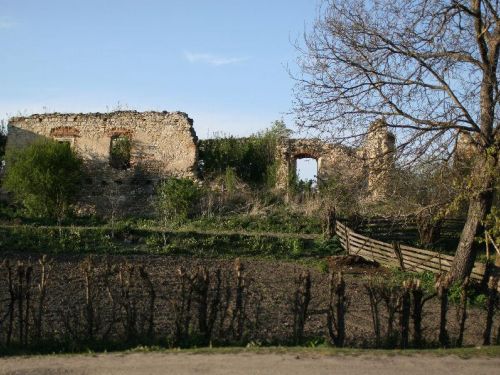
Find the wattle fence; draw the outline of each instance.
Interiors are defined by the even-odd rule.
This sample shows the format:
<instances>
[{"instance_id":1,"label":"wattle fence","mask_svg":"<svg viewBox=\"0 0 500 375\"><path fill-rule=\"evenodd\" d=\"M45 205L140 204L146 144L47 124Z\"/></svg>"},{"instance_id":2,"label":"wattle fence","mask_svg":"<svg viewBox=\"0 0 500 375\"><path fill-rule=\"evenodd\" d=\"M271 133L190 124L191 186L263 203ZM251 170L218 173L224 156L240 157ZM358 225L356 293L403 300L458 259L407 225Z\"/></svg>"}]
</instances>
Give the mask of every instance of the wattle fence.
<instances>
[{"instance_id":1,"label":"wattle fence","mask_svg":"<svg viewBox=\"0 0 500 375\"><path fill-rule=\"evenodd\" d=\"M450 271L453 257L442 253L421 249L401 244L397 242L391 243L387 243L364 236L355 232L351 229L337 220L335 232L339 239L343 248L348 254L361 256L364 258L375 261L383 265L398 267L403 270L415 272L428 271L435 273L441 273ZM482 281L486 270L485 264L476 262L471 274L471 278L478 281Z\"/></svg>"}]
</instances>

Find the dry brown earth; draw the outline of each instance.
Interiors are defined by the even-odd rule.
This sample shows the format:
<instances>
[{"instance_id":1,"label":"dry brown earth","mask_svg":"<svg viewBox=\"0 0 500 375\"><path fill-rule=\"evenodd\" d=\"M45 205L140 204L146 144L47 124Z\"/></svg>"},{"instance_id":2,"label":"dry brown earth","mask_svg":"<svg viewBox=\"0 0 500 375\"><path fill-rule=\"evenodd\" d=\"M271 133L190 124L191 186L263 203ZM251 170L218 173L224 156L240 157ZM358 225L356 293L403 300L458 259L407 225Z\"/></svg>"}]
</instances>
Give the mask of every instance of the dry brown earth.
<instances>
[{"instance_id":1,"label":"dry brown earth","mask_svg":"<svg viewBox=\"0 0 500 375\"><path fill-rule=\"evenodd\" d=\"M306 340L328 339L328 333L324 311L328 302L328 275L317 268L293 262L243 259L246 282L250 291L250 299L247 311L250 320L254 322L248 332L249 340L257 344L282 344L291 341L293 319L290 302L294 294L297 276L306 269L310 270L312 275L312 298L305 330ZM229 282L234 284L234 260L201 259L176 256L114 256L109 260L113 263L129 262L136 265L144 265L150 274L156 290L157 297L155 305L155 337L162 337L171 334L173 314L172 308L176 295L174 291L177 282L177 270L182 267L189 271L201 266L207 267L211 270L220 269L229 278ZM55 256L47 300L47 308L45 320L45 329L53 333L62 331L63 327L62 316L72 309L82 305L85 294L81 264L83 256ZM387 271L365 267L342 265L346 273L347 283L347 292L350 302L347 318L347 345L353 347L371 346L374 338L368 298L363 285L367 282L367 277L377 275L384 277ZM481 345L485 321L485 313L483 309L473 308L468 311L464 341L464 345ZM424 335L427 341L437 341L439 310L437 301L432 301L425 307L424 326ZM459 334L454 305L448 314L448 329L452 339ZM5 270L0 270L0 300L8 301L8 290L5 281ZM123 333L118 325L113 336L122 341ZM104 268L104 258L95 258L98 268ZM385 312L382 308L382 334L385 332ZM13 261L22 257L25 261L28 256L14 255L8 258ZM495 340L499 320L496 316L494 326L494 338ZM0 304L0 312L5 311L7 304ZM106 316L106 306L102 306L102 311ZM220 339L214 338L214 345Z\"/></svg>"},{"instance_id":2,"label":"dry brown earth","mask_svg":"<svg viewBox=\"0 0 500 375\"><path fill-rule=\"evenodd\" d=\"M437 374L442 375L451 374L455 375L466 374L499 374L500 358L483 358L461 359L454 356L438 357L430 355L400 356L380 356L372 355L350 356L326 356L311 354L278 354L274 353L262 354L249 353L231 354L208 354L134 353L132 354L112 354L32 357L14 357L0 359L0 374L5 375L37 374L35 375L69 374L73 375L102 374L110 375L115 374L125 375L134 374L217 374L221 375L228 374L236 375L243 374L285 374L289 375L302 374L334 374L338 375L349 374L365 374L408 375L417 374L428 375Z\"/></svg>"}]
</instances>

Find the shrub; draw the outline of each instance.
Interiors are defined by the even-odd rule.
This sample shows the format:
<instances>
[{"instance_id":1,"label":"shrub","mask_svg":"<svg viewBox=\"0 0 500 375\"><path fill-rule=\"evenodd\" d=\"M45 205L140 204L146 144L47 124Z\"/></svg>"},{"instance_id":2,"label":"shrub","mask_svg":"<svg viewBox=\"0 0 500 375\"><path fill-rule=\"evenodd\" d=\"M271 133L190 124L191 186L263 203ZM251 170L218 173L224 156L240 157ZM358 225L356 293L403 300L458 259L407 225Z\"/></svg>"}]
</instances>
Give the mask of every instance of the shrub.
<instances>
[{"instance_id":1,"label":"shrub","mask_svg":"<svg viewBox=\"0 0 500 375\"><path fill-rule=\"evenodd\" d=\"M69 213L71 204L75 202L83 175L82 161L68 143L61 143L51 140L39 140L22 149L8 151L6 156L7 168L3 186L13 193L16 199L20 201L26 209L29 215L36 217L46 217L60 220Z\"/></svg>"},{"instance_id":2,"label":"shrub","mask_svg":"<svg viewBox=\"0 0 500 375\"><path fill-rule=\"evenodd\" d=\"M270 129L246 138L222 137L211 139L201 140L199 144L199 151L200 165L203 173L206 178L212 179L217 176L223 175L230 171L235 174L237 178L250 185L256 187L274 187L276 175L276 150L277 144L280 138L289 136L290 132L285 126L282 121L275 121Z\"/></svg>"},{"instance_id":3,"label":"shrub","mask_svg":"<svg viewBox=\"0 0 500 375\"><path fill-rule=\"evenodd\" d=\"M344 254L345 252L340 243L339 239L336 236L330 239L318 239L314 241L315 248L315 252L317 255L328 256L335 256Z\"/></svg>"},{"instance_id":4,"label":"shrub","mask_svg":"<svg viewBox=\"0 0 500 375\"><path fill-rule=\"evenodd\" d=\"M158 214L164 225L171 223L180 223L185 221L194 215L201 196L201 190L194 181L187 179L170 178L161 183L158 187L156 193L156 209Z\"/></svg>"}]
</instances>

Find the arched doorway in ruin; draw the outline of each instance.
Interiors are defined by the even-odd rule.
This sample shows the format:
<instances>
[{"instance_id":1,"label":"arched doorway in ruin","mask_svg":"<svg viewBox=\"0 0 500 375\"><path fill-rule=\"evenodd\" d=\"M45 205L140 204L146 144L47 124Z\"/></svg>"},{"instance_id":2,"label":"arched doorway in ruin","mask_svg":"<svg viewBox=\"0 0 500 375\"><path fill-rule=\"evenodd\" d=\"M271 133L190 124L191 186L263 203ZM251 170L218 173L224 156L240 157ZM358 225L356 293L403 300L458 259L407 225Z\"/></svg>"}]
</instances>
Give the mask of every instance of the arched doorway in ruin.
<instances>
[{"instance_id":1,"label":"arched doorway in ruin","mask_svg":"<svg viewBox=\"0 0 500 375\"><path fill-rule=\"evenodd\" d=\"M305 139L287 139L278 147L278 154L277 187L285 190L291 188L291 184L295 184L302 180L302 182L310 182L316 188L318 181L321 180L322 170L322 161L325 151L322 143L317 140Z\"/></svg>"},{"instance_id":2,"label":"arched doorway in ruin","mask_svg":"<svg viewBox=\"0 0 500 375\"><path fill-rule=\"evenodd\" d=\"M321 158L317 155L309 152L300 152L292 155L291 171L297 184L303 188L308 189L314 190L317 188L318 178L320 167Z\"/></svg>"}]
</instances>

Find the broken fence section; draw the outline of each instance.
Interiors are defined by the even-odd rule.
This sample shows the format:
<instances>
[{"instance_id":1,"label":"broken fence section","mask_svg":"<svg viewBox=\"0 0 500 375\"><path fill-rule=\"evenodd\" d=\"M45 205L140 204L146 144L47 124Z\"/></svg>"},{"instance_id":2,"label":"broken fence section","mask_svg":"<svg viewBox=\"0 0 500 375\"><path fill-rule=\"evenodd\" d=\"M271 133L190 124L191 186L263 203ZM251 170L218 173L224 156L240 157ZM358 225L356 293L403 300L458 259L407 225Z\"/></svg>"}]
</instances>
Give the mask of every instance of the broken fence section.
<instances>
[{"instance_id":1,"label":"broken fence section","mask_svg":"<svg viewBox=\"0 0 500 375\"><path fill-rule=\"evenodd\" d=\"M344 250L349 254L358 255L377 262L384 265L397 267L405 271L417 272L428 271L435 273L440 273L449 272L454 257L441 253L417 248L400 244L396 242L391 244L376 240L357 233L340 222L336 220L336 233ZM474 267L471 274L471 278L478 281L482 281L486 270L486 264L475 262Z\"/></svg>"}]
</instances>

